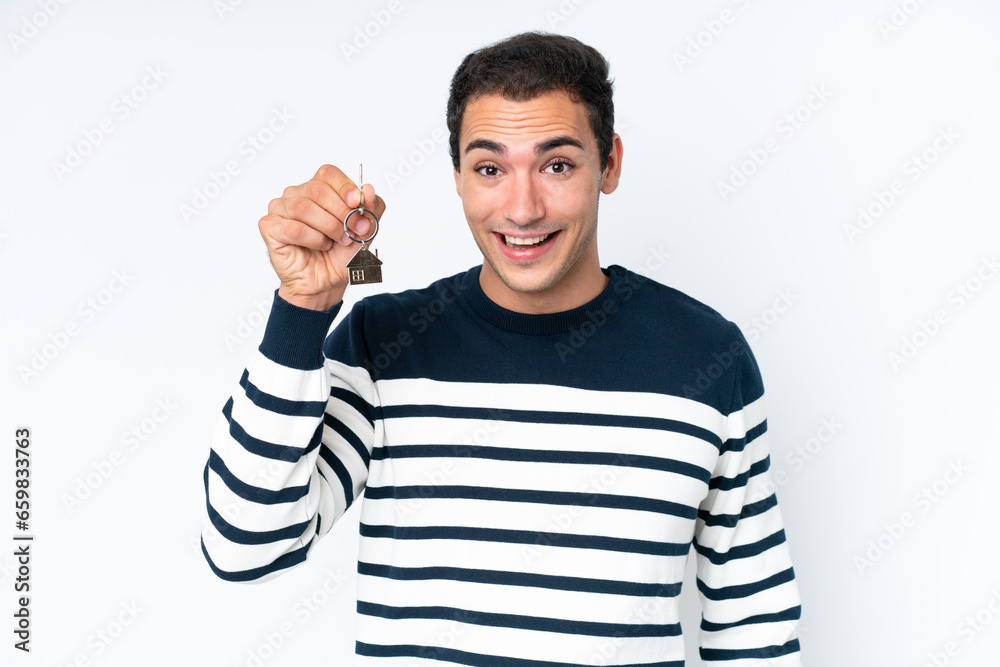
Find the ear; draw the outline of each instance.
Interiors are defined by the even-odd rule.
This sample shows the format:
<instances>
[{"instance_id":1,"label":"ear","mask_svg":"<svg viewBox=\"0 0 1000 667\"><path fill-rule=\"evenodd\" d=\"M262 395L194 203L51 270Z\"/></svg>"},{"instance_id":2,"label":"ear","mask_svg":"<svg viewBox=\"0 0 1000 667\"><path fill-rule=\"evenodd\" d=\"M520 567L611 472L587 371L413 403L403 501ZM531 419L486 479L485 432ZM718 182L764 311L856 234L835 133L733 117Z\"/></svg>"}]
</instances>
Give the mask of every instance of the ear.
<instances>
[{"instance_id":1,"label":"ear","mask_svg":"<svg viewBox=\"0 0 1000 667\"><path fill-rule=\"evenodd\" d=\"M460 171L456 168L454 171L454 176L457 194L461 199L462 193L462 179Z\"/></svg>"},{"instance_id":2,"label":"ear","mask_svg":"<svg viewBox=\"0 0 1000 667\"><path fill-rule=\"evenodd\" d=\"M611 151L608 156L607 165L602 176L601 192L605 194L610 194L617 189L621 173L623 150L622 140L616 132L613 136Z\"/></svg>"}]
</instances>

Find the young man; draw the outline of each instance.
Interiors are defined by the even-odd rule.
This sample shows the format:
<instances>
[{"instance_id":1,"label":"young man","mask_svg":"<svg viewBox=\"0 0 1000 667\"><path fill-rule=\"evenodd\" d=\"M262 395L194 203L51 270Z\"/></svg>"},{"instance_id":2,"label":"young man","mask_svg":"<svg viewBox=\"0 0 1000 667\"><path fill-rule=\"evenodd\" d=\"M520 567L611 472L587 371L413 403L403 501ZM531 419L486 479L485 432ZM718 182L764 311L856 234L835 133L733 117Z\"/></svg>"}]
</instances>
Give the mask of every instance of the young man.
<instances>
[{"instance_id":1,"label":"young man","mask_svg":"<svg viewBox=\"0 0 1000 667\"><path fill-rule=\"evenodd\" d=\"M348 282L345 266L357 247L344 232L343 220L361 199L356 185L331 165L274 201L259 225L280 283L262 343L225 408L204 474L209 512L202 548L215 574L230 581L262 581L304 561L318 538L361 496L357 648L358 665L683 665L684 652L677 604L687 556L694 545L702 606L701 657L712 664L798 666L799 597L770 476L762 379L739 328L691 297L617 266L600 268L596 238L599 195L615 191L621 172L623 145L613 130L613 106L607 63L598 52L568 37L525 33L468 55L453 78L447 113L456 187L484 264L421 289L362 298L328 336ZM365 199L380 217L385 203L365 185ZM368 222L354 215L355 236L368 234Z\"/></svg>"}]
</instances>

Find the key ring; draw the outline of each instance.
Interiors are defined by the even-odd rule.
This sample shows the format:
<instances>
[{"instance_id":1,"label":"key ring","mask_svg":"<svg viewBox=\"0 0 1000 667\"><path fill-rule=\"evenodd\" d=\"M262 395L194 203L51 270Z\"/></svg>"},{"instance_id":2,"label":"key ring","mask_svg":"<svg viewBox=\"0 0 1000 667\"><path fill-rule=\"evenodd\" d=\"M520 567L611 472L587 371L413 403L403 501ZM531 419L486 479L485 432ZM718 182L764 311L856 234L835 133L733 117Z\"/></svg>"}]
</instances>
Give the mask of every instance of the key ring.
<instances>
[{"instance_id":1,"label":"key ring","mask_svg":"<svg viewBox=\"0 0 1000 667\"><path fill-rule=\"evenodd\" d=\"M363 187L363 165L359 165L359 190L361 199L358 207L351 210L343 221L345 234L353 241L357 243L361 243L363 248L374 239L378 232L379 226L379 221L374 212L365 207ZM375 220L375 229L371 236L367 239L362 240L354 237L350 232L348 228L348 222L355 213L363 215L367 213Z\"/></svg>"},{"instance_id":2,"label":"key ring","mask_svg":"<svg viewBox=\"0 0 1000 667\"><path fill-rule=\"evenodd\" d=\"M353 241L357 243L361 243L363 247L374 239L378 232L379 219L371 210L364 208L357 208L351 210L344 220L344 230L348 237ZM375 230L369 238L364 240L356 238L351 234L348 228L348 221L356 212L361 214L368 213L375 220Z\"/></svg>"}]
</instances>

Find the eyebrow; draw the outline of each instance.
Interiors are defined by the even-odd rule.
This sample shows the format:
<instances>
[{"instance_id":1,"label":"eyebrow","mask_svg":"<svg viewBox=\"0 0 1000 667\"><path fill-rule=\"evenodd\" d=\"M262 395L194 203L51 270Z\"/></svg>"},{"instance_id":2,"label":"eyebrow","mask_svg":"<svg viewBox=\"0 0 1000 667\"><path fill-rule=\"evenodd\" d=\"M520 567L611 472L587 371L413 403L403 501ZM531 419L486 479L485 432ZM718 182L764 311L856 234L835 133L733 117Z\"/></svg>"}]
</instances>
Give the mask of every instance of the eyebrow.
<instances>
[{"instance_id":1,"label":"eyebrow","mask_svg":"<svg viewBox=\"0 0 1000 667\"><path fill-rule=\"evenodd\" d=\"M568 135L563 135L536 144L534 150L535 155L538 156L555 149L564 146L573 146L582 150L584 147L580 141ZM507 156L507 146L501 143L487 139L476 139L469 142L464 152L467 153L475 149L484 149L501 156Z\"/></svg>"}]
</instances>

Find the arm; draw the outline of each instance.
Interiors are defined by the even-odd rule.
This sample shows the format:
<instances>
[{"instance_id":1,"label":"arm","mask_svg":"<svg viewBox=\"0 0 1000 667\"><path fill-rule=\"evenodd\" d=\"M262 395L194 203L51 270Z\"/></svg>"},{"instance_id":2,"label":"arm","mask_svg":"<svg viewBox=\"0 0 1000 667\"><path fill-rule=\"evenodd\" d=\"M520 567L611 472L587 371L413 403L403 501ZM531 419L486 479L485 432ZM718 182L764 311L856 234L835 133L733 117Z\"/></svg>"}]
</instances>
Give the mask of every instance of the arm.
<instances>
[{"instance_id":1,"label":"arm","mask_svg":"<svg viewBox=\"0 0 1000 667\"><path fill-rule=\"evenodd\" d=\"M751 664L764 664L775 667L800 667L799 636L800 600L770 470L763 386L757 364L743 336L735 330L742 348L736 366L732 402L726 418L726 434L707 494L699 509L694 545L697 561L697 583L703 611L699 635L701 658L708 663L738 667Z\"/></svg>"},{"instance_id":2,"label":"arm","mask_svg":"<svg viewBox=\"0 0 1000 667\"><path fill-rule=\"evenodd\" d=\"M344 333L336 350L344 359L325 359L322 348L326 334L341 305L320 312L291 305L276 294L262 343L220 416L204 475L207 514L202 535L202 551L215 574L228 581L264 581L305 560L316 540L327 532L361 492L365 484L374 436L372 410L375 398L373 385L363 362L364 350L359 333L351 330L362 322L359 311L346 319L336 330Z\"/></svg>"},{"instance_id":3,"label":"arm","mask_svg":"<svg viewBox=\"0 0 1000 667\"><path fill-rule=\"evenodd\" d=\"M362 201L361 186L377 217L382 215L386 206L369 185L353 184L338 168L324 164L308 182L286 188L282 197L272 200L258 225L280 283L262 342L220 418L204 474L206 513L201 548L212 570L222 578L234 581L263 581L305 560L316 539L326 533L364 487L374 435L372 412L374 388L366 368L360 307L331 335L331 359L324 355L324 339L341 305L348 281L346 265L356 250L343 225L350 211ZM355 234L367 232L367 219L358 215Z\"/></svg>"}]
</instances>

